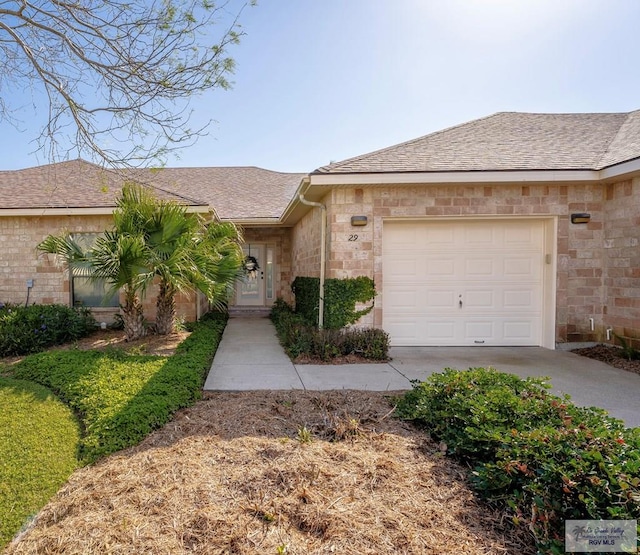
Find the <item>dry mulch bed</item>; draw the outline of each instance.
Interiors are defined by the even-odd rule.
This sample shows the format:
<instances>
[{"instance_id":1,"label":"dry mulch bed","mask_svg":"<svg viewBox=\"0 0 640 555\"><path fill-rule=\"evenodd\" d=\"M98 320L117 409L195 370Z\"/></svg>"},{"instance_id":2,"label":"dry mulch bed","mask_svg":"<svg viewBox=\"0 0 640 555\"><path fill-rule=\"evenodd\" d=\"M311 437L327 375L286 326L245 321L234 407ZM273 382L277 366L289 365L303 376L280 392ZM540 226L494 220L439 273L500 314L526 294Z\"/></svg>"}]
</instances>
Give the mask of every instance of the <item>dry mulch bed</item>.
<instances>
[{"instance_id":1,"label":"dry mulch bed","mask_svg":"<svg viewBox=\"0 0 640 555\"><path fill-rule=\"evenodd\" d=\"M142 444L78 471L38 516L33 526L6 550L7 555L20 553L287 554L509 554L535 553L530 537L523 532L516 533L497 514L476 498L466 483L466 470L445 457L423 432L394 418L387 394L350 391L318 392L288 391L274 392L211 393L193 407L181 411L171 423L148 437Z\"/></svg>"},{"instance_id":2,"label":"dry mulch bed","mask_svg":"<svg viewBox=\"0 0 640 555\"><path fill-rule=\"evenodd\" d=\"M598 360L614 367L638 374L640 374L640 360L630 360L624 356L622 349L611 345L600 344L590 347L571 350L571 352L590 358Z\"/></svg>"}]
</instances>

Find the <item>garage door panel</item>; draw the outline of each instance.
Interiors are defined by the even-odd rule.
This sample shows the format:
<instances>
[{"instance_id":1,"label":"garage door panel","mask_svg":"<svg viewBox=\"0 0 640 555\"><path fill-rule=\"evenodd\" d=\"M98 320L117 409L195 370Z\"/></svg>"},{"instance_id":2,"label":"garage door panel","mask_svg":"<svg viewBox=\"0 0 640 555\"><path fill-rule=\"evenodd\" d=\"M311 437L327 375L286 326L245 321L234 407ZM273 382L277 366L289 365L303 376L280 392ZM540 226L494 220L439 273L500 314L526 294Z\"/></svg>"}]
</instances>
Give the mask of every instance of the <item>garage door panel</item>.
<instances>
[{"instance_id":1,"label":"garage door panel","mask_svg":"<svg viewBox=\"0 0 640 555\"><path fill-rule=\"evenodd\" d=\"M446 320L445 319L438 321L427 320L423 328L426 332L428 337L431 337L447 343L444 344L451 344L458 335L457 330L459 323L452 319Z\"/></svg>"},{"instance_id":2,"label":"garage door panel","mask_svg":"<svg viewBox=\"0 0 640 555\"><path fill-rule=\"evenodd\" d=\"M400 320L392 318L385 323L385 330L389 335L394 337L394 344L400 346L407 346L418 345L423 342L424 332L417 327L415 320Z\"/></svg>"},{"instance_id":3,"label":"garage door panel","mask_svg":"<svg viewBox=\"0 0 640 555\"><path fill-rule=\"evenodd\" d=\"M388 297L388 303L393 306L398 308L399 310L413 312L417 311L420 304L418 300L420 292L414 288L408 287L397 287L391 288L385 291L385 297Z\"/></svg>"},{"instance_id":4,"label":"garage door panel","mask_svg":"<svg viewBox=\"0 0 640 555\"><path fill-rule=\"evenodd\" d=\"M474 309L487 309L492 310L495 306L495 292L491 289L483 289L469 290L467 289L463 295L459 298L462 303L462 307L458 306L460 310L465 309L465 310Z\"/></svg>"},{"instance_id":5,"label":"garage door panel","mask_svg":"<svg viewBox=\"0 0 640 555\"><path fill-rule=\"evenodd\" d=\"M541 266L540 261L536 261L533 256L530 255L526 257L515 257L503 260L503 274L506 279L515 278L523 278L529 280L537 280L539 278Z\"/></svg>"},{"instance_id":6,"label":"garage door panel","mask_svg":"<svg viewBox=\"0 0 640 555\"><path fill-rule=\"evenodd\" d=\"M480 277L485 279L494 275L496 271L495 264L495 260L490 258L469 256L464 262L464 276L468 278Z\"/></svg>"},{"instance_id":7,"label":"garage door panel","mask_svg":"<svg viewBox=\"0 0 640 555\"><path fill-rule=\"evenodd\" d=\"M449 227L443 226L433 226L429 228L424 228L424 241L437 249L447 248L451 248L455 246L457 241L456 237L455 230Z\"/></svg>"},{"instance_id":8,"label":"garage door panel","mask_svg":"<svg viewBox=\"0 0 640 555\"><path fill-rule=\"evenodd\" d=\"M541 309L538 297L534 297L532 289L513 289L511 290L504 290L502 293L502 304L505 309L519 309L517 310L527 309L531 311L537 311Z\"/></svg>"},{"instance_id":9,"label":"garage door panel","mask_svg":"<svg viewBox=\"0 0 640 555\"><path fill-rule=\"evenodd\" d=\"M451 290L434 290L430 289L425 292L426 298L426 304L434 309L443 308L449 309L455 305L455 293Z\"/></svg>"},{"instance_id":10,"label":"garage door panel","mask_svg":"<svg viewBox=\"0 0 640 555\"><path fill-rule=\"evenodd\" d=\"M539 324L539 319L531 319L527 320L518 320L514 321L510 320L505 321L502 326L503 332L502 334L505 341L511 342L513 344L527 344L523 342L527 342L534 332L534 325Z\"/></svg>"},{"instance_id":11,"label":"garage door panel","mask_svg":"<svg viewBox=\"0 0 640 555\"><path fill-rule=\"evenodd\" d=\"M490 320L477 320L473 321L468 321L464 323L464 333L467 342L474 342L480 339L483 340L490 340L495 337L494 321Z\"/></svg>"},{"instance_id":12,"label":"garage door panel","mask_svg":"<svg viewBox=\"0 0 640 555\"><path fill-rule=\"evenodd\" d=\"M496 240L495 235L495 230L487 226L468 226L461 229L461 233L458 235L461 237L463 245L476 247L483 245L491 246L495 244Z\"/></svg>"},{"instance_id":13,"label":"garage door panel","mask_svg":"<svg viewBox=\"0 0 640 555\"><path fill-rule=\"evenodd\" d=\"M415 256L405 257L394 255L390 261L392 262L388 270L388 277L390 283L399 282L403 282L407 279L416 278L421 275L424 275L419 271L418 264L418 260Z\"/></svg>"},{"instance_id":14,"label":"garage door panel","mask_svg":"<svg viewBox=\"0 0 640 555\"><path fill-rule=\"evenodd\" d=\"M385 222L383 233L383 327L390 333L392 345L540 345L542 337L543 280L544 276L544 223L540 221L497 221L475 221L415 222Z\"/></svg>"}]
</instances>

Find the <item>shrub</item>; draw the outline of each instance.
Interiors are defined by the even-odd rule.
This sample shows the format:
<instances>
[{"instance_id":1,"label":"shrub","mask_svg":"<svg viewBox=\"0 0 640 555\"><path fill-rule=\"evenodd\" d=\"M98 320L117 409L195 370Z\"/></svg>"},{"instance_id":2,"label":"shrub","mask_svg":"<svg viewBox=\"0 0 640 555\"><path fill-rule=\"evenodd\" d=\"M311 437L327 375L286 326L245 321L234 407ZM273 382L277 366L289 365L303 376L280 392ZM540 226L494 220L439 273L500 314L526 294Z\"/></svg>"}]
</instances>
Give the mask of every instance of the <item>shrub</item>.
<instances>
[{"instance_id":1,"label":"shrub","mask_svg":"<svg viewBox=\"0 0 640 555\"><path fill-rule=\"evenodd\" d=\"M373 309L373 305L361 310L355 310L356 303L363 303L371 301L376 295L373 279L363 276L354 278L336 279L331 278L325 280L324 299L324 329L340 329L355 322ZM295 312L301 315L310 323L318 323L319 297L319 278L297 277L292 285L296 301Z\"/></svg>"},{"instance_id":2,"label":"shrub","mask_svg":"<svg viewBox=\"0 0 640 555\"><path fill-rule=\"evenodd\" d=\"M467 371L446 370L417 385L401 399L398 408L401 417L415 420L426 427L434 439L445 442L448 452L475 467L472 477L473 484L488 499L504 508L516 525L526 525L533 533L541 551L547 553L563 553L565 519L639 519L640 512L640 428L626 429L621 421L608 417L602 409L576 407L567 396L560 397L549 394L547 380L534 378L524 379L490 369L474 368Z\"/></svg>"},{"instance_id":3,"label":"shrub","mask_svg":"<svg viewBox=\"0 0 640 555\"><path fill-rule=\"evenodd\" d=\"M85 308L72 308L67 306L53 304L51 305L7 306L0 309L0 356L24 355L41 351L51 346L75 340L85 336L95 330L95 321L89 310Z\"/></svg>"},{"instance_id":4,"label":"shrub","mask_svg":"<svg viewBox=\"0 0 640 555\"><path fill-rule=\"evenodd\" d=\"M84 432L79 451L84 462L91 462L100 457L138 443L153 430L165 424L178 409L192 404L201 395L201 389L226 323L226 317L213 314L194 324L192 334L177 347L175 355L168 357L130 355L121 350L113 349L105 352L72 350L41 353L28 357L13 367L15 377L31 380L51 388L76 412L83 425Z\"/></svg>"},{"instance_id":5,"label":"shrub","mask_svg":"<svg viewBox=\"0 0 640 555\"><path fill-rule=\"evenodd\" d=\"M381 329L350 329L340 330L324 329L320 330L311 324L303 315L295 313L288 304L280 299L272 306L271 317L281 342L289 356L294 359L301 357L307 357L324 361L330 361L337 357L355 354L371 360L388 360L389 340L388 335Z\"/></svg>"}]
</instances>

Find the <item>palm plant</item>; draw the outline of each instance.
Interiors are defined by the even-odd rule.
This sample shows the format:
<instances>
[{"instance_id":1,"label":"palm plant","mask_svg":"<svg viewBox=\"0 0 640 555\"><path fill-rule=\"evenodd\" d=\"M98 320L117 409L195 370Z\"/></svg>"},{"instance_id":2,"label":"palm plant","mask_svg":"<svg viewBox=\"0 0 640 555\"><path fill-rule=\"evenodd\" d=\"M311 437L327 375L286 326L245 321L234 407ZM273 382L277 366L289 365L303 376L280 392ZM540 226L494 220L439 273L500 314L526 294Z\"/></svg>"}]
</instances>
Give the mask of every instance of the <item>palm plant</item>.
<instances>
[{"instance_id":1,"label":"palm plant","mask_svg":"<svg viewBox=\"0 0 640 555\"><path fill-rule=\"evenodd\" d=\"M118 233L114 231L107 231L87 250L70 234L66 233L58 236L49 235L37 247L40 251L56 255L63 260L70 273L79 273L93 280L104 280L109 287L105 296L110 297L122 290L124 301L121 307L125 333L127 340L134 340L144 335L144 319L139 294L144 284L143 276L146 271L144 264L144 243L138 238Z\"/></svg>"},{"instance_id":2,"label":"palm plant","mask_svg":"<svg viewBox=\"0 0 640 555\"><path fill-rule=\"evenodd\" d=\"M141 275L143 279L143 289L151 285L153 281L158 281L158 293L156 301L156 331L160 334L170 333L174 329L176 320L175 297L177 293L201 291L211 303L218 303L227 298L227 291L233 286L242 262L242 252L239 245L240 237L238 229L231 223L207 222L201 215L188 213L186 206L170 201L159 201L146 189L134 184L124 186L121 205L122 211L115 216L116 229L143 238L147 272Z\"/></svg>"},{"instance_id":3,"label":"palm plant","mask_svg":"<svg viewBox=\"0 0 640 555\"><path fill-rule=\"evenodd\" d=\"M168 334L174 329L176 320L175 297L178 292L201 291L211 303L220 304L225 300L237 277L243 259L239 230L231 223L208 222L200 215L187 213L187 207L174 202L158 201L148 189L133 183L126 183L114 213L114 228L100 236L89 250L85 251L71 235L49 236L37 248L42 251L55 254L63 258L70 270L78 268L91 279L103 279L108 285L107 298L123 290L122 316L127 340L137 339L145 333L143 309L140 298L153 283L157 282L159 290L156 302L156 331L160 334Z\"/></svg>"},{"instance_id":4,"label":"palm plant","mask_svg":"<svg viewBox=\"0 0 640 555\"><path fill-rule=\"evenodd\" d=\"M140 236L121 233L116 230L105 232L103 236L98 238L90 252L93 278L105 280L109 286L105 296L109 297L122 289L124 301L121 305L123 323L127 341L138 339L145 334L143 309L140 296L144 293L146 278L149 272L146 262L146 252L144 242Z\"/></svg>"}]
</instances>

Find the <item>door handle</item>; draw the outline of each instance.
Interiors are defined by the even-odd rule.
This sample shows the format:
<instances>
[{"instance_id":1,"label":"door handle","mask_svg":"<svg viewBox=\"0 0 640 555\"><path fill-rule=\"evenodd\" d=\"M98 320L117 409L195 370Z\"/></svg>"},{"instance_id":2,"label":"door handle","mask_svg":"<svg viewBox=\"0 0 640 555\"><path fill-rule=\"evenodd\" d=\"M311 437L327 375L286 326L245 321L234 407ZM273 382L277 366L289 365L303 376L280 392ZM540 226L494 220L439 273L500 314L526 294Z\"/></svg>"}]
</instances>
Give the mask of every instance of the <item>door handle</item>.
<instances>
[{"instance_id":1,"label":"door handle","mask_svg":"<svg viewBox=\"0 0 640 555\"><path fill-rule=\"evenodd\" d=\"M459 308L462 308L463 304L463 302L460 298L459 303Z\"/></svg>"}]
</instances>

